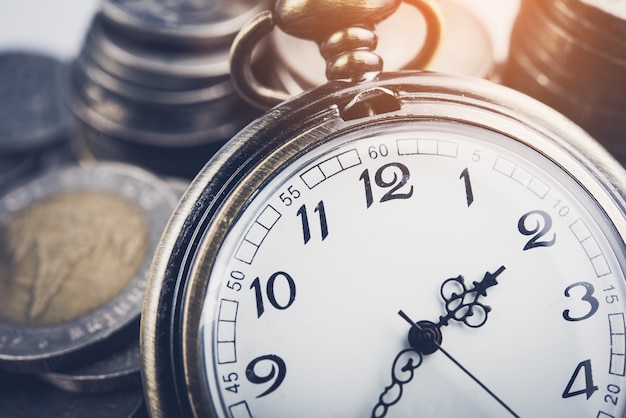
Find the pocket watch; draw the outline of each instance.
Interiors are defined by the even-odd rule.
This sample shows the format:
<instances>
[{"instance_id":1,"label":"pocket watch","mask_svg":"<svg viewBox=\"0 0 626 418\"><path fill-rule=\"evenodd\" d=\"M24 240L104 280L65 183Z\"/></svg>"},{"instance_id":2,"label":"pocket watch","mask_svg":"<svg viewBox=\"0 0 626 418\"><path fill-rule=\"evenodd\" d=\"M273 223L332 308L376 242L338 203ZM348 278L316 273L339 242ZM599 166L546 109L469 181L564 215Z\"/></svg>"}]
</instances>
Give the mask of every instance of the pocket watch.
<instances>
[{"instance_id":1,"label":"pocket watch","mask_svg":"<svg viewBox=\"0 0 626 418\"><path fill-rule=\"evenodd\" d=\"M274 107L235 136L203 168L184 195L163 236L153 262L142 317L142 347L144 383L149 410L153 417L504 417L624 417L626 413L626 230L625 173L622 167L584 131L552 109L520 93L485 80L427 72L403 71L391 73L371 71L368 63L349 76L331 77L329 82ZM300 15L284 13L286 0L244 27L233 47L233 61L277 24L287 27L293 18L311 26L305 6ZM261 105L279 102L281 93L267 90L236 64L232 74L244 96ZM353 13L330 1L332 12L316 19L332 25L334 16L351 28L339 38L364 39L356 33L369 25L350 22ZM433 3L411 0L425 14L437 9ZM348 61L356 62L363 49L348 51ZM330 62L330 74L339 68Z\"/></svg>"}]
</instances>

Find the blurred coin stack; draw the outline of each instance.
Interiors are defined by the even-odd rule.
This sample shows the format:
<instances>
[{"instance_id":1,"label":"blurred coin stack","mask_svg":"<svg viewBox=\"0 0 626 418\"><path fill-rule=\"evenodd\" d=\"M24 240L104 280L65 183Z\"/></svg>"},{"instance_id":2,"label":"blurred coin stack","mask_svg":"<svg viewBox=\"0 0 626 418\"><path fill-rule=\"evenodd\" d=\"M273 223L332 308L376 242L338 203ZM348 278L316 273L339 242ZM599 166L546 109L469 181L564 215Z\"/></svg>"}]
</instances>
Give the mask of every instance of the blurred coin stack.
<instances>
[{"instance_id":1,"label":"blurred coin stack","mask_svg":"<svg viewBox=\"0 0 626 418\"><path fill-rule=\"evenodd\" d=\"M508 61L502 74L502 83L536 98L553 107L577 123L603 144L622 164L626 164L626 7L625 1L599 0L523 0L512 31Z\"/></svg>"},{"instance_id":2,"label":"blurred coin stack","mask_svg":"<svg viewBox=\"0 0 626 418\"><path fill-rule=\"evenodd\" d=\"M114 160L135 164L164 175L192 178L220 146L256 116L258 112L247 105L238 97L230 82L228 56L230 45L240 27L263 8L263 3L255 0L185 1L155 0L105 0L90 26L80 53L69 69L65 89L67 103L76 119L77 149L83 159Z\"/></svg>"},{"instance_id":3,"label":"blurred coin stack","mask_svg":"<svg viewBox=\"0 0 626 418\"><path fill-rule=\"evenodd\" d=\"M0 193L20 178L38 168L43 159L55 153L68 139L70 128L70 115L62 100L60 84L63 70L63 63L56 58L39 52L18 50L0 53L0 133Z\"/></svg>"}]
</instances>

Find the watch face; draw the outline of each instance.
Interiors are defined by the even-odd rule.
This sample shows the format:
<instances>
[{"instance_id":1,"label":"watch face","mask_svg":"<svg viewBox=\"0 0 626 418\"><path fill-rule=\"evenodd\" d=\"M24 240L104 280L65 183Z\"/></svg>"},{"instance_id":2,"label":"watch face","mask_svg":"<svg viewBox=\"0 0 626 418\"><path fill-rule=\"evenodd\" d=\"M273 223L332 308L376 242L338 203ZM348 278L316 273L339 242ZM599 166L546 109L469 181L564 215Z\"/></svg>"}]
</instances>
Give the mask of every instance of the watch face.
<instances>
[{"instance_id":1,"label":"watch face","mask_svg":"<svg viewBox=\"0 0 626 418\"><path fill-rule=\"evenodd\" d=\"M614 222L623 215L598 173L586 169L541 132L499 115L481 124L453 118L412 118L405 115L394 119L367 118L338 130L329 117L276 146L273 153L265 153L245 175L231 178L230 192L207 206L194 230L193 246L174 250L185 254L178 277L185 278L172 324L181 323L179 346L182 356L178 387L189 391L189 411L198 416L251 417L360 417L523 416L624 417L626 381L626 340L624 244ZM202 203L200 190L188 194L185 199ZM210 176L210 168L206 178L196 179L195 190Z\"/></svg>"}]
</instances>

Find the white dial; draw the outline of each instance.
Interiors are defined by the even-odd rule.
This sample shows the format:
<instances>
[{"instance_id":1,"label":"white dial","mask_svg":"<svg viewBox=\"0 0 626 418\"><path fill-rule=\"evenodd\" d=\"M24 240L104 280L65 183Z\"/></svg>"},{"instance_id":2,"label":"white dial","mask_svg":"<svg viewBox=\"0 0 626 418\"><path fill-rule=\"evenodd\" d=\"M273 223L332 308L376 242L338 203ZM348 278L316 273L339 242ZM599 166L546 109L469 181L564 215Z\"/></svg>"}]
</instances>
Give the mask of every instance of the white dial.
<instances>
[{"instance_id":1,"label":"white dial","mask_svg":"<svg viewBox=\"0 0 626 418\"><path fill-rule=\"evenodd\" d=\"M626 410L626 294L623 244L611 221L593 197L562 168L529 146L488 129L449 122L404 122L345 133L278 168L261 188L250 196L231 225L215 259L200 263L195 274L209 275L200 322L200 340L206 388L219 417L397 417L422 416L623 417ZM416 340L427 326L436 342L427 349Z\"/></svg>"},{"instance_id":2,"label":"white dial","mask_svg":"<svg viewBox=\"0 0 626 418\"><path fill-rule=\"evenodd\" d=\"M183 197L164 234L152 266L142 318L142 357L147 404L153 417L439 417L444 416L625 418L626 380L626 172L605 150L563 116L523 95L488 82L432 73L391 73L360 83L331 82L274 108L234 137L201 171Z\"/></svg>"}]
</instances>

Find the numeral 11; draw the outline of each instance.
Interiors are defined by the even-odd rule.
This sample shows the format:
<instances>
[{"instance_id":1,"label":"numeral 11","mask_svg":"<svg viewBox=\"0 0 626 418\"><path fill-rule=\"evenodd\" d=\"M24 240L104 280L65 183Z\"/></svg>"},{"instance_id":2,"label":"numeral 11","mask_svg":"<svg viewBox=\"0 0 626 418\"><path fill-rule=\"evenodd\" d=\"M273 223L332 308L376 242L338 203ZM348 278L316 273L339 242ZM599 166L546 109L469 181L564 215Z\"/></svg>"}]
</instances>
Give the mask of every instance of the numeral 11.
<instances>
[{"instance_id":1,"label":"numeral 11","mask_svg":"<svg viewBox=\"0 0 626 418\"><path fill-rule=\"evenodd\" d=\"M301 219L304 244L306 244L310 241L311 237L311 233L309 219L307 212L306 205L303 205L298 209L297 214ZM320 227L321 237L323 241L328 235L328 227L327 223L326 214L323 201L321 201L315 206L314 210L318 215Z\"/></svg>"}]
</instances>

